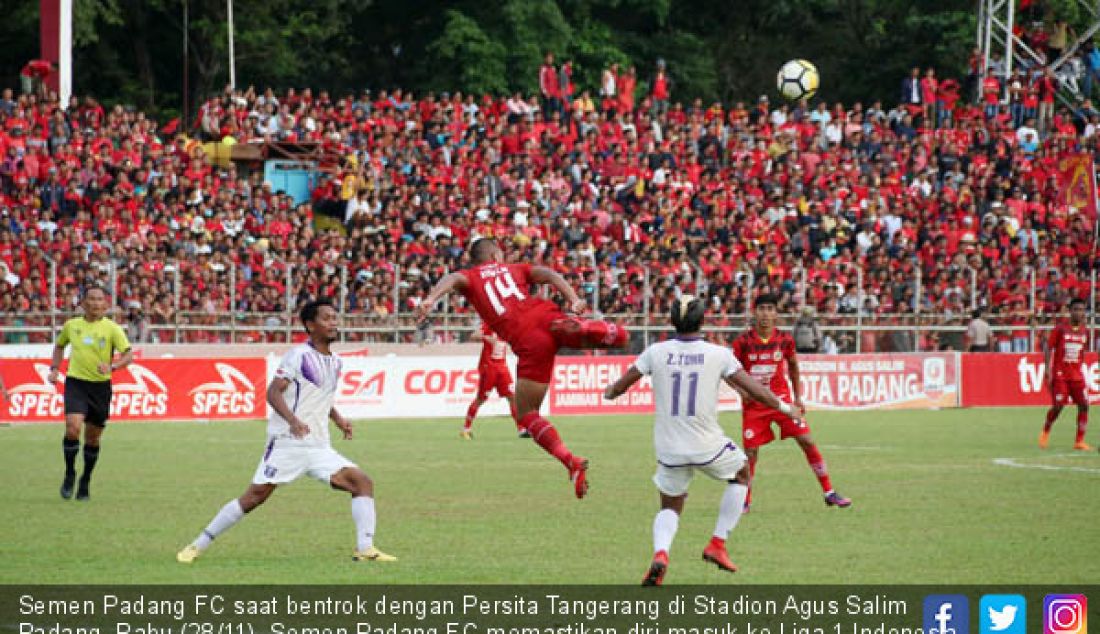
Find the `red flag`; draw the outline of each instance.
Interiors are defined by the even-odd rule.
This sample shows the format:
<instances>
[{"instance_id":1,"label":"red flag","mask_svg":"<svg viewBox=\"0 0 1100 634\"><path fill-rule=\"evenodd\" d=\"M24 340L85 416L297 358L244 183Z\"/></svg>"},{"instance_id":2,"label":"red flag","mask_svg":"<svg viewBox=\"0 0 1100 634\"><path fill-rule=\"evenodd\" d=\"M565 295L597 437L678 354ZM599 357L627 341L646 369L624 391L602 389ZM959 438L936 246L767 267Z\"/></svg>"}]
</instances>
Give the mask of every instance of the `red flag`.
<instances>
[{"instance_id":1,"label":"red flag","mask_svg":"<svg viewBox=\"0 0 1100 634\"><path fill-rule=\"evenodd\" d=\"M1060 158L1057 165L1059 190L1061 203L1072 207L1080 213L1085 213L1091 221L1097 217L1096 188L1095 172L1091 154L1077 154Z\"/></svg>"},{"instance_id":2,"label":"red flag","mask_svg":"<svg viewBox=\"0 0 1100 634\"><path fill-rule=\"evenodd\" d=\"M179 127L180 123L180 118L177 117L171 120L163 127L161 131L166 135L173 135Z\"/></svg>"}]
</instances>

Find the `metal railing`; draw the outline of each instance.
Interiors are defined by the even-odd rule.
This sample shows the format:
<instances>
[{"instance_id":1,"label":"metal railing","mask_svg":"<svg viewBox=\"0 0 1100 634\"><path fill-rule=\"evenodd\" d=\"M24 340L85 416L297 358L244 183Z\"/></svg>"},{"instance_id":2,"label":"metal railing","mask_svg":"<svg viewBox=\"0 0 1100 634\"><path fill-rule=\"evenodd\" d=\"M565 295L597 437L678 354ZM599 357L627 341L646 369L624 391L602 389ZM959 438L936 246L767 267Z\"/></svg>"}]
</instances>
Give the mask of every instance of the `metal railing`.
<instances>
[{"instance_id":1,"label":"metal railing","mask_svg":"<svg viewBox=\"0 0 1100 634\"><path fill-rule=\"evenodd\" d=\"M923 352L941 350L966 350L967 323L958 316L926 313L900 316L874 316L858 314L817 315L815 321L822 336L821 351L844 353L882 352ZM301 330L295 318L285 313L178 311L172 321L132 320L126 313L116 309L112 317L122 325L135 343L289 343L301 339ZM418 325L411 313L371 314L341 310L340 342L445 343L466 341L478 325L477 317L470 314L437 314L426 327ZM78 313L72 312L0 314L0 343L49 343L54 341L61 324ZM1039 351L1045 334L1053 327L1053 320L1033 320L1027 324L1002 324L991 318L995 352L999 343L1005 352ZM665 316L649 313L603 314L604 319L623 325L633 334L628 352L637 352L650 343L666 338L672 332ZM751 326L751 319L745 313L709 315L705 333L713 342L728 343ZM796 315L782 315L779 324L781 328L790 329L796 321ZM1092 321L1090 328L1095 331L1097 323Z\"/></svg>"},{"instance_id":2,"label":"metal railing","mask_svg":"<svg viewBox=\"0 0 1100 634\"><path fill-rule=\"evenodd\" d=\"M296 290L309 274L306 268L276 261L271 268L282 269L283 297L281 310L263 312L248 310L182 310L183 274L194 277L194 263L185 260L167 262L163 282L171 286L172 304L170 313L140 314L120 305L119 293L132 292L124 263L112 261L94 264L100 280L111 295L111 317L126 327L135 343L229 343L290 342L301 336L295 313ZM960 312L980 306L976 269L967 270L969 297L960 297L956 314L945 314L924 310L923 281L918 274L908 284L916 291L911 313L881 314L867 311L863 269L856 269L856 311L821 315L815 319L821 332L839 352L962 350L968 318ZM477 324L473 313L453 313L450 298L443 301L427 328L419 327L410 312L400 310L410 297L403 294L402 266L394 266L392 289L382 288L373 292L387 295L398 312L370 312L354 306L348 267L338 267L339 287L332 298L341 316L341 342L426 343L464 341ZM65 320L78 314L74 307L68 310L9 313L0 313L0 343L48 343L54 340ZM606 314L592 301L593 314L622 324L633 332L633 352L668 334L667 318L655 305L651 271L645 268L640 313ZM1027 298L1031 317L1025 325L1010 320L1020 314L988 317L1000 344L1007 340L1011 349L1040 350L1042 334L1053 326L1055 315L1036 316L1038 293L1034 271L1030 272ZM708 315L707 333L716 340L729 340L750 326L752 305L746 300L738 313ZM231 262L213 273L216 282L227 284L229 308L245 308L238 282L255 283L255 271L241 271L236 263ZM805 269L795 270L794 306L807 306L815 283L808 280ZM58 263L44 254L50 266L48 306L61 306L57 280ZM597 268L591 290L584 294L593 301L601 296L602 276ZM750 298L757 283L750 270L738 282ZM701 293L708 282L697 265L692 276ZM1095 292L1090 302L1090 328L1095 329ZM783 315L780 326L793 326L795 315Z\"/></svg>"}]
</instances>

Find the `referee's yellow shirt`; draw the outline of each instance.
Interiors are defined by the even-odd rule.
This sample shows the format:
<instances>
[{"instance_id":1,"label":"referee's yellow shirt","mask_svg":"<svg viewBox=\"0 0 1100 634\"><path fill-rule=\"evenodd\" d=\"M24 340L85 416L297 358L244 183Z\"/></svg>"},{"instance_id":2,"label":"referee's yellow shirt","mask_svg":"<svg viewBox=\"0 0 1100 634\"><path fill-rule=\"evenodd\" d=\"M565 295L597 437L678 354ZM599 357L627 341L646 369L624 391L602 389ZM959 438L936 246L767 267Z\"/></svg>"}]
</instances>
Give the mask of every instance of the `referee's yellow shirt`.
<instances>
[{"instance_id":1,"label":"referee's yellow shirt","mask_svg":"<svg viewBox=\"0 0 1100 634\"><path fill-rule=\"evenodd\" d=\"M110 380L110 375L99 372L98 364L110 364L115 353L126 353L131 346L122 327L105 317L90 323L82 316L68 320L63 326L56 343L58 347L72 346L67 376L91 382L104 382Z\"/></svg>"}]
</instances>

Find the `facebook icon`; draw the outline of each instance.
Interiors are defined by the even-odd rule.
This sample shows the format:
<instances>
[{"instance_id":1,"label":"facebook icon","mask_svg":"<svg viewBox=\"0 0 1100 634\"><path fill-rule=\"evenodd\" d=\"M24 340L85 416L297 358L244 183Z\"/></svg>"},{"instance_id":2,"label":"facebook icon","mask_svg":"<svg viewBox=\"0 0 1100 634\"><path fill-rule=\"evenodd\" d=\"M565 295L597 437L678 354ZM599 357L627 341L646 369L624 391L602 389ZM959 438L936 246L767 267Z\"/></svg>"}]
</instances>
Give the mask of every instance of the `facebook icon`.
<instances>
[{"instance_id":1,"label":"facebook icon","mask_svg":"<svg viewBox=\"0 0 1100 634\"><path fill-rule=\"evenodd\" d=\"M929 595L924 599L923 608L923 631L927 634L969 634L969 605L968 598L963 595Z\"/></svg>"}]
</instances>

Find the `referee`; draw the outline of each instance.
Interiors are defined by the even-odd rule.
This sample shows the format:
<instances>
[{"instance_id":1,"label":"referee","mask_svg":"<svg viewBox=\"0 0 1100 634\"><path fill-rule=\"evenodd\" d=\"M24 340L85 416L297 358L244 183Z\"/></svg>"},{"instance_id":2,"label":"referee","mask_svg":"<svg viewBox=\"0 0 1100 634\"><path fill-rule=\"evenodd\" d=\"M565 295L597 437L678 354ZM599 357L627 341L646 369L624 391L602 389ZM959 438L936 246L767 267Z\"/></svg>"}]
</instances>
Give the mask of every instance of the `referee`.
<instances>
[{"instance_id":1,"label":"referee","mask_svg":"<svg viewBox=\"0 0 1100 634\"><path fill-rule=\"evenodd\" d=\"M105 316L108 306L108 295L102 287L93 286L87 288L82 299L84 315L68 320L63 326L54 349L48 380L52 385L58 381L60 364L64 357L65 348L71 344L72 350L64 388L65 419L66 429L63 441L63 450L66 468L59 494L66 499L72 498L76 474L75 462L80 446L79 438L82 424L84 428L84 469L76 495L76 500L89 500L90 479L99 455L101 435L109 417L112 393L111 373L130 364L133 356L130 344L122 328ZM113 360L116 352L121 353L117 361Z\"/></svg>"}]
</instances>

